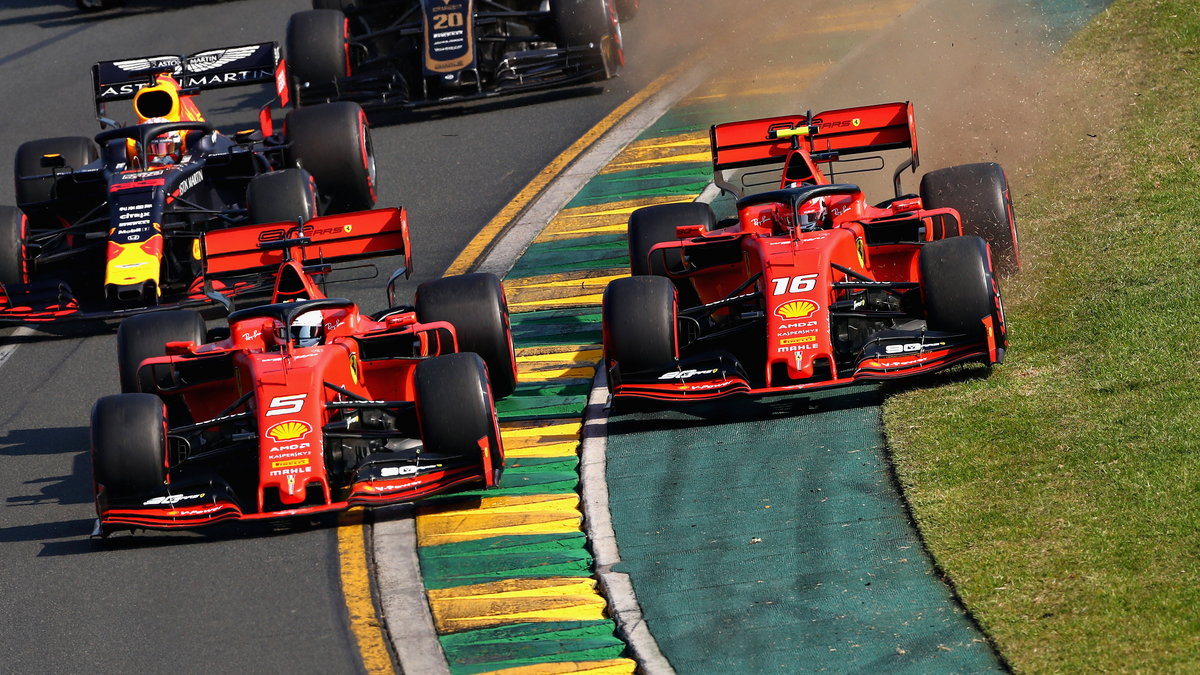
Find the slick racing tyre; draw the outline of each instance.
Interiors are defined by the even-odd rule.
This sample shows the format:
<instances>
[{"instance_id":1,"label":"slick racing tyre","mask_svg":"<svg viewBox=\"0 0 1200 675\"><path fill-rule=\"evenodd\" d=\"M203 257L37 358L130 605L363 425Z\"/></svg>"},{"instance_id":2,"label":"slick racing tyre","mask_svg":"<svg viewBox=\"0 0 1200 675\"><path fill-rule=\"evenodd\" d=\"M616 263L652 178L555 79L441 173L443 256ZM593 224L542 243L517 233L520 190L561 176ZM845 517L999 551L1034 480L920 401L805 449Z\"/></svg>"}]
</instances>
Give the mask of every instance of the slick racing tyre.
<instances>
[{"instance_id":1,"label":"slick racing tyre","mask_svg":"<svg viewBox=\"0 0 1200 675\"><path fill-rule=\"evenodd\" d=\"M258 175L251 180L247 188L246 203L249 220L251 224L264 224L281 222L304 223L317 215L317 199L314 180L306 170L297 168L290 168Z\"/></svg>"},{"instance_id":2,"label":"slick racing tyre","mask_svg":"<svg viewBox=\"0 0 1200 675\"><path fill-rule=\"evenodd\" d=\"M313 8L319 10L323 9L347 12L358 9L359 4L358 0L313 0L312 3Z\"/></svg>"},{"instance_id":3,"label":"slick racing tyre","mask_svg":"<svg viewBox=\"0 0 1200 675\"><path fill-rule=\"evenodd\" d=\"M417 415L425 453L456 455L475 462L480 451L479 441L486 437L489 447L494 481L498 482L504 464L503 449L495 420L494 403L489 391L486 367L482 359L475 353L459 353L435 357L421 361L415 369L414 382Z\"/></svg>"},{"instance_id":4,"label":"slick racing tyre","mask_svg":"<svg viewBox=\"0 0 1200 675\"><path fill-rule=\"evenodd\" d=\"M60 155L66 167L77 169L97 159L99 155L97 147L91 139L84 137L59 137L25 142L18 147L15 163L16 190L17 206L31 216L39 215L45 210L35 205L40 202L46 202L54 197L55 178L41 178L22 181L22 177L46 175L52 173L53 169L43 165L43 158L47 155Z\"/></svg>"},{"instance_id":5,"label":"slick racing tyre","mask_svg":"<svg viewBox=\"0 0 1200 675\"><path fill-rule=\"evenodd\" d=\"M319 196L330 201L327 212L336 213L370 210L376 202L376 174L373 147L365 113L356 102L336 102L290 110L286 118L286 129L292 162L308 171L315 180Z\"/></svg>"},{"instance_id":6,"label":"slick racing tyre","mask_svg":"<svg viewBox=\"0 0 1200 675\"><path fill-rule=\"evenodd\" d=\"M595 79L608 79L614 76L624 64L623 40L617 17L617 11L611 0L551 0L551 11L555 26L559 48L599 47L605 69Z\"/></svg>"},{"instance_id":7,"label":"slick racing tyre","mask_svg":"<svg viewBox=\"0 0 1200 675\"><path fill-rule=\"evenodd\" d=\"M8 206L0 206L0 284L19 284L28 282L27 271L27 262L24 244L25 240L27 221L24 215L18 209Z\"/></svg>"},{"instance_id":8,"label":"slick racing tyre","mask_svg":"<svg viewBox=\"0 0 1200 675\"><path fill-rule=\"evenodd\" d=\"M508 396L515 390L517 379L516 366L507 306L502 285L495 275L487 273L474 273L443 278L422 283L416 291L415 303L418 320L422 322L444 321L454 325L459 351L477 353L486 364L493 394L498 399Z\"/></svg>"},{"instance_id":9,"label":"slick racing tyre","mask_svg":"<svg viewBox=\"0 0 1200 675\"><path fill-rule=\"evenodd\" d=\"M331 85L340 77L347 77L350 73L347 19L335 1L332 7L299 12L292 15L287 24L285 43L289 78L294 106L302 105L304 84Z\"/></svg>"},{"instance_id":10,"label":"slick racing tyre","mask_svg":"<svg viewBox=\"0 0 1200 675\"><path fill-rule=\"evenodd\" d=\"M982 340L985 335L984 319L992 314L995 304L993 291L995 287L986 242L978 236L967 235L930 242L921 247L918 258L919 272L928 326L930 330L964 334Z\"/></svg>"},{"instance_id":11,"label":"slick racing tyre","mask_svg":"<svg viewBox=\"0 0 1200 675\"><path fill-rule=\"evenodd\" d=\"M706 231L715 229L716 219L710 205L699 202L658 205L640 208L631 213L628 224L628 240L631 274L635 276L651 274L665 276L667 269L682 269L682 260L679 254L657 255L653 261L648 258L652 247L660 243L676 241L676 227L688 225L703 225Z\"/></svg>"},{"instance_id":12,"label":"slick racing tyre","mask_svg":"<svg viewBox=\"0 0 1200 675\"><path fill-rule=\"evenodd\" d=\"M117 332L117 357L121 391L125 393L146 392L155 392L154 383L149 372L139 373L139 367L145 359L166 355L166 342L192 342L198 345L205 342L207 334L204 321L198 313L184 310L173 310L133 316L122 321Z\"/></svg>"},{"instance_id":13,"label":"slick racing tyre","mask_svg":"<svg viewBox=\"0 0 1200 675\"><path fill-rule=\"evenodd\" d=\"M1017 230L1006 176L1001 166L995 163L977 163L950 167L929 172L923 176L919 188L924 208L930 209L951 207L958 211L963 221L963 235L979 235L988 242L991 248L994 269L1001 275L1009 275L1018 272L1020 267Z\"/></svg>"},{"instance_id":14,"label":"slick racing tyre","mask_svg":"<svg viewBox=\"0 0 1200 675\"><path fill-rule=\"evenodd\" d=\"M667 369L675 363L677 356L677 339L676 326L677 304L675 288L668 278L654 276L639 276L617 279L609 283L604 292L602 306L603 343L606 364L615 363L620 372L627 373L656 369Z\"/></svg>"},{"instance_id":15,"label":"slick racing tyre","mask_svg":"<svg viewBox=\"0 0 1200 675\"><path fill-rule=\"evenodd\" d=\"M93 477L97 486L103 486L109 499L121 499L150 494L162 489L166 479L166 423L164 405L161 399L151 394L128 393L106 396L98 400L93 408L90 427Z\"/></svg>"}]
</instances>

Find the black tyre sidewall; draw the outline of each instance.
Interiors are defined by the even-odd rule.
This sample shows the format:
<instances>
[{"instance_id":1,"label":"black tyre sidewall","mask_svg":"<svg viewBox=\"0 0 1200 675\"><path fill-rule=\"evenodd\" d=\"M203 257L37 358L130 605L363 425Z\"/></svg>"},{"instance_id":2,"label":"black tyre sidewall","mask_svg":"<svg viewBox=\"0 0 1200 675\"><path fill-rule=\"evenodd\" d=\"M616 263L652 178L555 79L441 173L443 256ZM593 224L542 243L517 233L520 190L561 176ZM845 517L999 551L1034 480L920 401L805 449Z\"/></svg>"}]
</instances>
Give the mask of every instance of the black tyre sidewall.
<instances>
[{"instance_id":1,"label":"black tyre sidewall","mask_svg":"<svg viewBox=\"0 0 1200 675\"><path fill-rule=\"evenodd\" d=\"M139 376L139 366L145 359L166 355L165 344L169 342L191 341L200 344L204 343L207 333L203 319L199 314L183 309L134 316L124 320L118 328L117 337L118 368L121 390L126 393L153 392L153 384L147 375Z\"/></svg>"},{"instance_id":2,"label":"black tyre sidewall","mask_svg":"<svg viewBox=\"0 0 1200 675\"><path fill-rule=\"evenodd\" d=\"M255 176L250 182L247 188L246 203L249 219L252 224L264 224L280 222L306 222L317 215L317 208L315 186L312 176L306 170L298 168L289 168Z\"/></svg>"},{"instance_id":3,"label":"black tyre sidewall","mask_svg":"<svg viewBox=\"0 0 1200 675\"><path fill-rule=\"evenodd\" d=\"M987 162L955 166L929 172L922 177L920 191L924 207L929 209L950 207L956 209L962 218L963 234L980 236L991 245L994 269L1004 276L1019 271L1019 255L1016 225L1006 176L1000 164Z\"/></svg>"},{"instance_id":4,"label":"black tyre sidewall","mask_svg":"<svg viewBox=\"0 0 1200 675\"><path fill-rule=\"evenodd\" d=\"M166 474L165 460L166 456L165 417L163 402L155 395L138 393L128 393L107 396L98 400L93 409L91 419L91 440L93 475L95 482L103 485L109 498L129 498L153 493L161 489L165 482Z\"/></svg>"},{"instance_id":5,"label":"black tyre sidewall","mask_svg":"<svg viewBox=\"0 0 1200 675\"><path fill-rule=\"evenodd\" d=\"M356 102L336 102L291 110L285 118L291 157L294 164L307 170L314 178L320 195L330 200L329 213L338 213L371 209L376 202L373 147L365 114Z\"/></svg>"},{"instance_id":6,"label":"black tyre sidewall","mask_svg":"<svg viewBox=\"0 0 1200 675\"><path fill-rule=\"evenodd\" d=\"M18 284L26 282L26 262L24 245L27 222L24 216L18 209L8 206L0 206L0 284Z\"/></svg>"},{"instance_id":7,"label":"black tyre sidewall","mask_svg":"<svg viewBox=\"0 0 1200 675\"><path fill-rule=\"evenodd\" d=\"M715 229L716 221L712 208L707 203L691 202L644 207L634 211L630 216L628 224L628 240L631 274L635 276L652 274L666 276L666 267L661 260L649 260L649 253L653 246L666 242L676 241L676 227L701 224L707 230Z\"/></svg>"},{"instance_id":8,"label":"black tyre sidewall","mask_svg":"<svg viewBox=\"0 0 1200 675\"><path fill-rule=\"evenodd\" d=\"M289 76L296 105L299 105L300 84L305 82L320 83L331 83L348 74L348 60L346 48L346 16L338 9L314 9L293 14L289 19L286 31L285 44Z\"/></svg>"},{"instance_id":9,"label":"black tyre sidewall","mask_svg":"<svg viewBox=\"0 0 1200 675\"><path fill-rule=\"evenodd\" d=\"M459 351L477 353L486 364L492 391L497 399L510 395L516 387L515 361L506 301L501 283L496 276L488 273L474 273L443 278L422 283L415 293L415 303L418 320L422 322L444 321L454 325Z\"/></svg>"},{"instance_id":10,"label":"black tyre sidewall","mask_svg":"<svg viewBox=\"0 0 1200 675\"><path fill-rule=\"evenodd\" d=\"M609 283L605 290L602 303L603 340L606 363L610 366L615 362L620 371L627 373L667 368L674 364L677 356L677 338L676 331L677 297L674 285L667 278L655 276L640 276L617 279Z\"/></svg>"},{"instance_id":11,"label":"black tyre sidewall","mask_svg":"<svg viewBox=\"0 0 1200 675\"><path fill-rule=\"evenodd\" d=\"M928 243L921 247L918 263L928 326L931 330L965 334L975 338L983 338L985 329L981 321L994 313L994 282L988 257L988 244L981 238L972 234Z\"/></svg>"},{"instance_id":12,"label":"black tyre sidewall","mask_svg":"<svg viewBox=\"0 0 1200 675\"><path fill-rule=\"evenodd\" d=\"M502 457L499 438L495 436L494 406L488 384L486 366L477 354L466 352L428 358L417 365L414 376L416 406L422 441L425 451L439 454L457 455L471 461L480 460L478 440L486 436L493 447L493 458Z\"/></svg>"}]
</instances>

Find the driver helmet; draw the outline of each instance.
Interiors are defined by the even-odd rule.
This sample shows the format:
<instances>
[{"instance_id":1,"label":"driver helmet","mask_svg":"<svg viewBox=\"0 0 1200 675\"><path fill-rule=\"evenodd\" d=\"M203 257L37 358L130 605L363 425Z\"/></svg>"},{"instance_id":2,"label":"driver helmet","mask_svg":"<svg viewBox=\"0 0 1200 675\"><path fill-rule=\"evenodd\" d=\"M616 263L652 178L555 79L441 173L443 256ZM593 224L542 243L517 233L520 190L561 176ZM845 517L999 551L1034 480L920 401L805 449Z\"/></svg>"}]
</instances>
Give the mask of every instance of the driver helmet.
<instances>
[{"instance_id":1,"label":"driver helmet","mask_svg":"<svg viewBox=\"0 0 1200 675\"><path fill-rule=\"evenodd\" d=\"M825 196L807 201L798 208L799 224L799 229L803 232L810 232L822 229L828 225L829 214L827 209Z\"/></svg>"},{"instance_id":2,"label":"driver helmet","mask_svg":"<svg viewBox=\"0 0 1200 675\"><path fill-rule=\"evenodd\" d=\"M173 164L179 160L180 154L181 137L179 131L172 131L154 138L148 141L147 158L147 163L152 166L159 166ZM169 119L162 117L146 119L146 124L168 123Z\"/></svg>"},{"instance_id":3,"label":"driver helmet","mask_svg":"<svg viewBox=\"0 0 1200 675\"><path fill-rule=\"evenodd\" d=\"M320 310L315 310L304 312L294 319L289 329L290 335L293 345L300 347L310 347L320 343L324 333L323 316Z\"/></svg>"}]
</instances>

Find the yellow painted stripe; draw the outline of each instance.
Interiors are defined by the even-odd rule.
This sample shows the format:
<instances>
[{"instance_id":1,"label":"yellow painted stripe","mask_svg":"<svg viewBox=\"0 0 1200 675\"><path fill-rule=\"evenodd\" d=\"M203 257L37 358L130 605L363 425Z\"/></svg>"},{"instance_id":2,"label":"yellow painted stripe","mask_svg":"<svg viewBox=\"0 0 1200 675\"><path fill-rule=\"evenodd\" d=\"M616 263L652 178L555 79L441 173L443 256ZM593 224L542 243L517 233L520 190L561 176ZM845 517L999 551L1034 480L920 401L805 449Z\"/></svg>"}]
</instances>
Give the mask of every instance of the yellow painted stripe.
<instances>
[{"instance_id":1,"label":"yellow painted stripe","mask_svg":"<svg viewBox=\"0 0 1200 675\"><path fill-rule=\"evenodd\" d=\"M517 446L510 445L506 439L505 443L505 451L506 461L533 458L559 458L570 457L578 455L579 440L574 440L549 443L537 440Z\"/></svg>"},{"instance_id":2,"label":"yellow painted stripe","mask_svg":"<svg viewBox=\"0 0 1200 675\"><path fill-rule=\"evenodd\" d=\"M569 379L582 379L591 380L595 375L595 366L586 366L584 367L534 370L520 370L520 381L524 383L541 382Z\"/></svg>"},{"instance_id":3,"label":"yellow painted stripe","mask_svg":"<svg viewBox=\"0 0 1200 675\"><path fill-rule=\"evenodd\" d=\"M370 571L366 557L365 534L362 508L355 508L341 514L337 531L342 593L348 613L351 631L354 636L365 671L373 675L396 673L384 631L383 623L377 615L371 591Z\"/></svg>"},{"instance_id":4,"label":"yellow painted stripe","mask_svg":"<svg viewBox=\"0 0 1200 675\"><path fill-rule=\"evenodd\" d=\"M594 675L627 675L637 672L637 662L631 659L608 659L610 660L575 662L553 663L546 663L496 670L480 675L564 675L571 674Z\"/></svg>"},{"instance_id":5,"label":"yellow painted stripe","mask_svg":"<svg viewBox=\"0 0 1200 675\"><path fill-rule=\"evenodd\" d=\"M560 308L593 305L600 305L602 300L602 292L597 294L557 298L552 297L538 300L509 302L510 309L530 311L537 309Z\"/></svg>"},{"instance_id":6,"label":"yellow painted stripe","mask_svg":"<svg viewBox=\"0 0 1200 675\"><path fill-rule=\"evenodd\" d=\"M548 165L499 212L471 241L445 271L444 276L468 272L479 260L500 234L548 185L556 177L580 155L621 120L644 102L659 92L694 64L690 61L685 60L620 105Z\"/></svg>"},{"instance_id":7,"label":"yellow painted stripe","mask_svg":"<svg viewBox=\"0 0 1200 675\"><path fill-rule=\"evenodd\" d=\"M597 592L595 580L588 578L555 578L513 579L456 588L428 590L428 594L435 624L440 634L491 627L520 622L577 621L604 620L606 603Z\"/></svg>"},{"instance_id":8,"label":"yellow painted stripe","mask_svg":"<svg viewBox=\"0 0 1200 675\"><path fill-rule=\"evenodd\" d=\"M501 536L540 534L561 534L578 532L582 521L578 495L574 493L512 496L480 499L478 503L464 508L453 502L422 506L418 508L417 534L419 546L434 546Z\"/></svg>"},{"instance_id":9,"label":"yellow painted stripe","mask_svg":"<svg viewBox=\"0 0 1200 675\"><path fill-rule=\"evenodd\" d=\"M554 363L595 363L601 358L602 350L599 346L590 346L586 347L575 347L568 351L561 352L525 355L518 353L517 358L518 366L525 364Z\"/></svg>"},{"instance_id":10,"label":"yellow painted stripe","mask_svg":"<svg viewBox=\"0 0 1200 675\"><path fill-rule=\"evenodd\" d=\"M570 354L583 351L593 351L601 348L600 344L589 344L585 345L548 345L518 348L515 351L518 358L534 358L540 355Z\"/></svg>"},{"instance_id":11,"label":"yellow painted stripe","mask_svg":"<svg viewBox=\"0 0 1200 675\"><path fill-rule=\"evenodd\" d=\"M502 434L506 440L510 438L542 438L555 436L560 437L578 437L582 426L582 420L577 419L565 420L560 419L555 424L540 420L524 421L502 421L500 425Z\"/></svg>"}]
</instances>

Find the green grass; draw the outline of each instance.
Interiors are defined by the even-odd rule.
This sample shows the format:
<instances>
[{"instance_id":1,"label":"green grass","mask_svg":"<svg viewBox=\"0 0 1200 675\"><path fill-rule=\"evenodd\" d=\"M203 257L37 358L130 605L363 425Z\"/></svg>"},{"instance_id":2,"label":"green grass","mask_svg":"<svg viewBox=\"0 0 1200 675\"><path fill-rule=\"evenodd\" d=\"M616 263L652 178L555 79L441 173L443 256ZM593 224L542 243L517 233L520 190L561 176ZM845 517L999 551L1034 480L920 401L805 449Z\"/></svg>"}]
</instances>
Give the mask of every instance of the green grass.
<instances>
[{"instance_id":1,"label":"green grass","mask_svg":"<svg viewBox=\"0 0 1200 675\"><path fill-rule=\"evenodd\" d=\"M951 376L930 379L929 386L897 393L885 405L886 428L899 476L927 544L976 618L1017 672L1196 672L1200 663L1200 296L1200 5L1183 1L1118 0L1066 48L1066 73L1053 86L1069 87L1068 102L1049 122L1054 139L1030 175L1011 176L1022 239L1023 273L1003 284L1012 343L1008 359L987 378Z\"/></svg>"}]
</instances>

